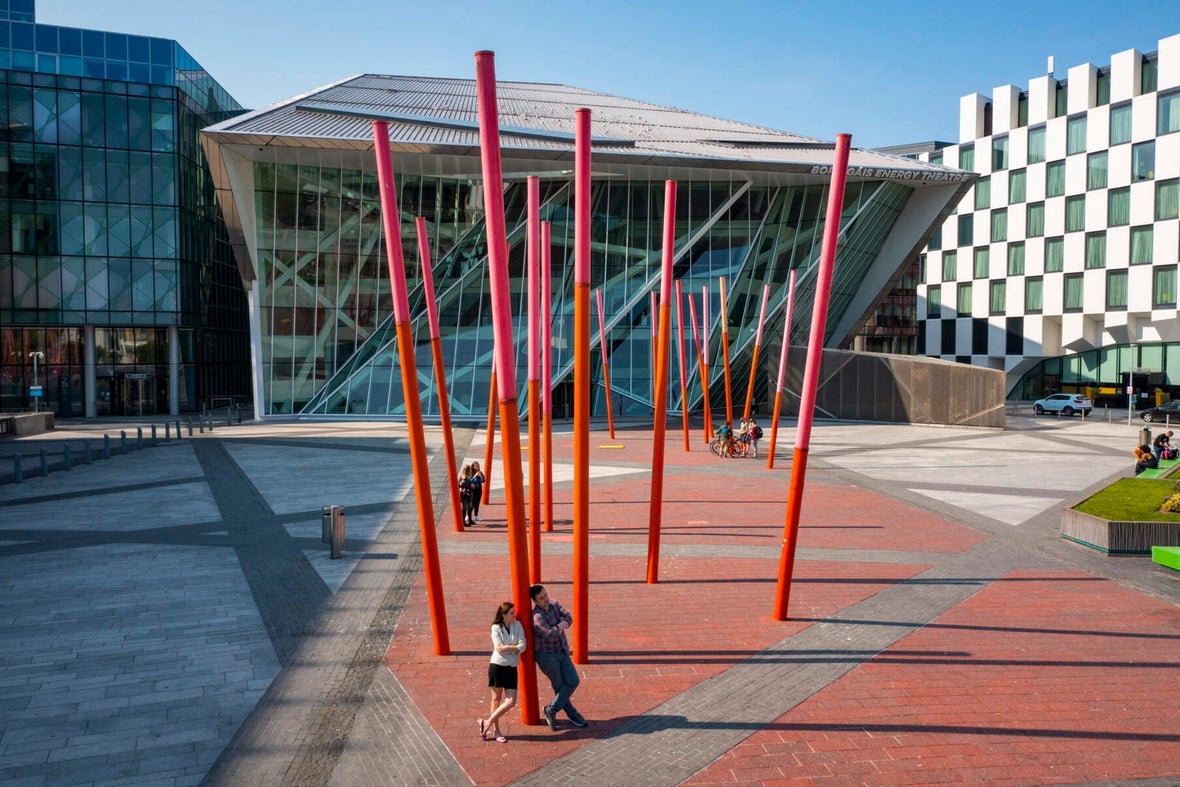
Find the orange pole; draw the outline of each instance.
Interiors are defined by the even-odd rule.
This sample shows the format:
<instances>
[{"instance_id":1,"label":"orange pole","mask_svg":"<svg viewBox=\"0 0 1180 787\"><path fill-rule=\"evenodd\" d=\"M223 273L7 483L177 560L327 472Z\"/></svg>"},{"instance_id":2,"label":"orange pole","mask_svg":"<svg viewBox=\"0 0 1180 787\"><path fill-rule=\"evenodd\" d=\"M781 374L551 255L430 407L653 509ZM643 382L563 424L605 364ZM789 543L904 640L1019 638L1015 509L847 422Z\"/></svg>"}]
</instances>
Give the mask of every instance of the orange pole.
<instances>
[{"instance_id":1,"label":"orange pole","mask_svg":"<svg viewBox=\"0 0 1180 787\"><path fill-rule=\"evenodd\" d=\"M659 315L658 350L656 367L654 404L655 412L653 442L652 473L649 516L649 535L647 565L647 584L658 583L659 554L665 450L665 438L670 336L670 306L672 287L672 274L675 238L675 217L676 183L670 180L665 182L665 205L664 238Z\"/></svg>"},{"instance_id":2,"label":"orange pole","mask_svg":"<svg viewBox=\"0 0 1180 787\"><path fill-rule=\"evenodd\" d=\"M544 448L544 487L545 493L544 512L545 532L553 531L553 474L552 451L552 377L551 360L552 338L551 295L551 228L549 222L542 222L542 302L541 311L544 316L541 321L542 339L543 408L544 412L543 434Z\"/></svg>"},{"instance_id":3,"label":"orange pole","mask_svg":"<svg viewBox=\"0 0 1180 787\"><path fill-rule=\"evenodd\" d=\"M607 349L607 344L605 335L603 299L601 289L596 289L595 294L598 313L598 320L600 332L600 354L602 363L606 408L609 433L612 441L615 437L613 418L613 406L611 400L611 390Z\"/></svg>"},{"instance_id":4,"label":"orange pole","mask_svg":"<svg viewBox=\"0 0 1180 787\"><path fill-rule=\"evenodd\" d=\"M539 352L540 294L538 289L540 257L540 181L538 176L528 176L527 181L527 199L528 223L527 227L528 365L528 426L529 460L529 488L530 582L541 583L540 432L541 418L540 407Z\"/></svg>"},{"instance_id":5,"label":"orange pole","mask_svg":"<svg viewBox=\"0 0 1180 787\"><path fill-rule=\"evenodd\" d=\"M773 415L768 450L767 469L773 469L777 434L781 409L782 395L789 349L792 318L793 295L797 271L793 270L789 273L787 292L787 299L784 322L784 331L777 382Z\"/></svg>"},{"instance_id":6,"label":"orange pole","mask_svg":"<svg viewBox=\"0 0 1180 787\"><path fill-rule=\"evenodd\" d=\"M416 225L423 278L424 293L431 338L432 357L437 383L440 418L449 478L449 491L455 531L464 532L462 513L458 487L458 470L455 459L454 440L452 432L439 325L433 282L427 222L424 217L416 217Z\"/></svg>"},{"instance_id":7,"label":"orange pole","mask_svg":"<svg viewBox=\"0 0 1180 787\"><path fill-rule=\"evenodd\" d=\"M690 317L698 365L698 372L702 387L704 415L703 422L703 439L706 444L710 441L712 434L709 398L708 373L703 354L701 338L699 332L694 300L691 292L688 298L690 313Z\"/></svg>"},{"instance_id":8,"label":"orange pole","mask_svg":"<svg viewBox=\"0 0 1180 787\"><path fill-rule=\"evenodd\" d=\"M708 286L703 288L702 303L702 352L704 379L706 383L706 392L708 384L711 379L710 370L710 339L709 332L711 323L709 317L709 301ZM707 440L711 440L715 436L711 418L711 406L709 402L708 393L706 393L704 400L706 408Z\"/></svg>"},{"instance_id":9,"label":"orange pole","mask_svg":"<svg viewBox=\"0 0 1180 787\"><path fill-rule=\"evenodd\" d=\"M488 418L483 471L485 478L481 496L481 503L485 505L490 504L490 494L493 451L495 439L497 388L495 361L493 359L493 368L491 374L489 388ZM493 347L493 357L496 351Z\"/></svg>"},{"instance_id":10,"label":"orange pole","mask_svg":"<svg viewBox=\"0 0 1180 787\"><path fill-rule=\"evenodd\" d=\"M654 288L650 293L651 348L651 372L652 386L653 418L658 417L654 405L656 395L655 386L657 357L658 319L658 299Z\"/></svg>"},{"instance_id":11,"label":"orange pole","mask_svg":"<svg viewBox=\"0 0 1180 787\"><path fill-rule=\"evenodd\" d=\"M687 398L687 371L685 355L685 348L681 283L678 279L675 283L676 295L676 315L678 330L678 353L681 390L681 405L684 446L686 452L690 452L689 422Z\"/></svg>"},{"instance_id":12,"label":"orange pole","mask_svg":"<svg viewBox=\"0 0 1180 787\"><path fill-rule=\"evenodd\" d=\"M575 365L574 404L574 480L572 611L573 620L572 661L583 664L588 662L589 580L589 423L590 267L591 239L590 235L591 161L590 141L591 110L584 108L575 111L575 189L574 340Z\"/></svg>"},{"instance_id":13,"label":"orange pole","mask_svg":"<svg viewBox=\"0 0 1180 787\"><path fill-rule=\"evenodd\" d=\"M792 471L774 611L775 620L786 620L791 587L810 437L824 341L826 320L841 219L851 136L839 133L837 140L816 286L807 361L802 389L795 450Z\"/></svg>"},{"instance_id":14,"label":"orange pole","mask_svg":"<svg viewBox=\"0 0 1180 787\"><path fill-rule=\"evenodd\" d=\"M428 600L436 656L450 654L448 632L437 543L427 455L421 418L420 395L409 316L409 306L392 164L388 126L385 121L375 121L372 125L389 272L392 291L396 336L406 412L407 426L425 568Z\"/></svg>"},{"instance_id":15,"label":"orange pole","mask_svg":"<svg viewBox=\"0 0 1180 787\"><path fill-rule=\"evenodd\" d=\"M743 414L743 420L748 420L750 416L752 393L756 378L757 363L762 339L762 332L769 295L769 284L764 287L752 358Z\"/></svg>"},{"instance_id":16,"label":"orange pole","mask_svg":"<svg viewBox=\"0 0 1180 787\"><path fill-rule=\"evenodd\" d=\"M719 279L720 287L720 310L721 344L723 363L724 386L726 405L726 419L732 428L733 416L729 348L728 319L725 279L722 275Z\"/></svg>"},{"instance_id":17,"label":"orange pole","mask_svg":"<svg viewBox=\"0 0 1180 787\"><path fill-rule=\"evenodd\" d=\"M484 188L485 219L488 239L490 292L495 350L495 361L500 381L501 438L509 553L513 602L518 610L531 609L528 576L528 549L525 519L516 379L505 220L504 215L499 130L493 53L484 51L475 54L480 143ZM532 641L532 626L524 626L529 645L520 656L519 677L522 719L525 724L536 724L539 718L538 698Z\"/></svg>"}]
</instances>

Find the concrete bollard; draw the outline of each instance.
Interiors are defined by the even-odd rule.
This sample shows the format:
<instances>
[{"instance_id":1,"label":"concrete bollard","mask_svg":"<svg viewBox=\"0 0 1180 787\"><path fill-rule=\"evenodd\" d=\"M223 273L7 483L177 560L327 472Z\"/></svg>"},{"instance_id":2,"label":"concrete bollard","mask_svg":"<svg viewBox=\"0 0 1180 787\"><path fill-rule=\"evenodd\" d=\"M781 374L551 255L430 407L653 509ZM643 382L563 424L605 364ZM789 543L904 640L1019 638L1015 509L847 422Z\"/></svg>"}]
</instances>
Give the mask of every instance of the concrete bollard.
<instances>
[{"instance_id":1,"label":"concrete bollard","mask_svg":"<svg viewBox=\"0 0 1180 787\"><path fill-rule=\"evenodd\" d=\"M126 455L127 451L127 444L126 431L121 429L120 434L120 453Z\"/></svg>"},{"instance_id":2,"label":"concrete bollard","mask_svg":"<svg viewBox=\"0 0 1180 787\"><path fill-rule=\"evenodd\" d=\"M67 470L71 470L71 449L69 443L63 443L62 448L62 455L63 469Z\"/></svg>"},{"instance_id":3,"label":"concrete bollard","mask_svg":"<svg viewBox=\"0 0 1180 787\"><path fill-rule=\"evenodd\" d=\"M204 421L203 417L198 417L198 427L199 433L204 434Z\"/></svg>"},{"instance_id":4,"label":"concrete bollard","mask_svg":"<svg viewBox=\"0 0 1180 787\"><path fill-rule=\"evenodd\" d=\"M321 510L321 522L322 528L321 543L325 544L329 544L331 539L332 517L332 506L323 506Z\"/></svg>"},{"instance_id":5,"label":"concrete bollard","mask_svg":"<svg viewBox=\"0 0 1180 787\"><path fill-rule=\"evenodd\" d=\"M23 482L23 477L22 458L20 453L15 453L13 457L14 463L14 472L15 480L18 484Z\"/></svg>"},{"instance_id":6,"label":"concrete bollard","mask_svg":"<svg viewBox=\"0 0 1180 787\"><path fill-rule=\"evenodd\" d=\"M39 449L40 455L40 473L42 477L47 477L48 473L48 462L46 450L43 448Z\"/></svg>"},{"instance_id":7,"label":"concrete bollard","mask_svg":"<svg viewBox=\"0 0 1180 787\"><path fill-rule=\"evenodd\" d=\"M157 445L157 431L156 424L152 423L151 426L151 430L150 445L153 447Z\"/></svg>"},{"instance_id":8,"label":"concrete bollard","mask_svg":"<svg viewBox=\"0 0 1180 787\"><path fill-rule=\"evenodd\" d=\"M83 463L87 465L91 464L92 460L90 439L84 439Z\"/></svg>"},{"instance_id":9,"label":"concrete bollard","mask_svg":"<svg viewBox=\"0 0 1180 787\"><path fill-rule=\"evenodd\" d=\"M333 506L332 511L333 517L330 550L330 559L338 559L342 557L342 549L345 538L345 516L343 508L339 506Z\"/></svg>"},{"instance_id":10,"label":"concrete bollard","mask_svg":"<svg viewBox=\"0 0 1180 787\"><path fill-rule=\"evenodd\" d=\"M170 442L171 437L170 436L170 427L169 423L165 421L164 424L164 436L165 442Z\"/></svg>"},{"instance_id":11,"label":"concrete bollard","mask_svg":"<svg viewBox=\"0 0 1180 787\"><path fill-rule=\"evenodd\" d=\"M136 447L138 451L143 449L143 431L142 427L137 427Z\"/></svg>"},{"instance_id":12,"label":"concrete bollard","mask_svg":"<svg viewBox=\"0 0 1180 787\"><path fill-rule=\"evenodd\" d=\"M192 419L190 416L187 420L187 424L188 436L191 437L193 436L193 426Z\"/></svg>"},{"instance_id":13,"label":"concrete bollard","mask_svg":"<svg viewBox=\"0 0 1180 787\"><path fill-rule=\"evenodd\" d=\"M103 438L103 459L110 460L110 440L109 435L104 433Z\"/></svg>"},{"instance_id":14,"label":"concrete bollard","mask_svg":"<svg viewBox=\"0 0 1180 787\"><path fill-rule=\"evenodd\" d=\"M176 436L178 440L182 438L181 426L181 422L179 418L175 422L175 426ZM191 436L191 430L190 433Z\"/></svg>"}]
</instances>

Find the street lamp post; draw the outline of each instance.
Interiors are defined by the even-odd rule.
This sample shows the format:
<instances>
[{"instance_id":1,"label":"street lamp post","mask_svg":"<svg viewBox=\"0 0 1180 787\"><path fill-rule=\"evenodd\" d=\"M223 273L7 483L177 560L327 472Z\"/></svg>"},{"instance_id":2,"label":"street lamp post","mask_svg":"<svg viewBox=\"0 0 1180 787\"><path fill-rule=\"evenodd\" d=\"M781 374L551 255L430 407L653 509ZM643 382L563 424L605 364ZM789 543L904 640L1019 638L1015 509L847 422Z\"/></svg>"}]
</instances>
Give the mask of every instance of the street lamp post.
<instances>
[{"instance_id":1,"label":"street lamp post","mask_svg":"<svg viewBox=\"0 0 1180 787\"><path fill-rule=\"evenodd\" d=\"M33 364L33 377L32 388L38 388L38 367L39 361L43 361L45 357L43 352L39 351L29 352L29 356L32 360ZM33 396L34 406L34 413L39 412L39 396Z\"/></svg>"}]
</instances>

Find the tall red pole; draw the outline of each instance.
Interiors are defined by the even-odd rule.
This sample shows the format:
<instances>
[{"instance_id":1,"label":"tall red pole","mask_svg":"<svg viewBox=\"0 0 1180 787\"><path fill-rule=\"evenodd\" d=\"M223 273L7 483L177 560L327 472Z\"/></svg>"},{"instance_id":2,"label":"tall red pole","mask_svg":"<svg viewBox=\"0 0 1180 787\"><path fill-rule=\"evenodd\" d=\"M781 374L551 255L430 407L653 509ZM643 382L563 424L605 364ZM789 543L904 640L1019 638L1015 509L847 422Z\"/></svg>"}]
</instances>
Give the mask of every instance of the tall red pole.
<instances>
[{"instance_id":1,"label":"tall red pole","mask_svg":"<svg viewBox=\"0 0 1180 787\"><path fill-rule=\"evenodd\" d=\"M756 334L746 395L743 414L743 420L748 420L750 416L752 393L756 378L756 372L762 337L763 326L769 297L769 285L765 284Z\"/></svg>"},{"instance_id":2,"label":"tall red pole","mask_svg":"<svg viewBox=\"0 0 1180 787\"><path fill-rule=\"evenodd\" d=\"M485 505L490 504L490 495L493 452L495 440L496 412L496 405L498 394L495 361L493 359L493 366L490 377L487 430L483 468L485 479L481 495L481 503ZM493 357L498 349L493 348Z\"/></svg>"},{"instance_id":3,"label":"tall red pole","mask_svg":"<svg viewBox=\"0 0 1180 787\"><path fill-rule=\"evenodd\" d=\"M600 332L600 353L602 364L606 407L609 433L612 441L615 437L609 368L607 346L605 334L603 299L601 289L595 289L595 296L597 305L598 321Z\"/></svg>"},{"instance_id":4,"label":"tall red pole","mask_svg":"<svg viewBox=\"0 0 1180 787\"><path fill-rule=\"evenodd\" d=\"M574 620L572 650L572 661L582 665L588 661L588 637L589 603L588 597L589 551L589 350L590 338L589 307L591 239L590 235L591 159L590 137L591 110L582 108L575 111L575 189L574 340L575 364L574 409L573 595L572 612Z\"/></svg>"},{"instance_id":5,"label":"tall red pole","mask_svg":"<svg viewBox=\"0 0 1180 787\"><path fill-rule=\"evenodd\" d=\"M710 337L709 300L708 287L704 286L702 297L702 326L701 330L703 369L703 379L705 380L706 390L710 379ZM712 439L714 432L711 417L711 408L709 404L708 394L705 395L707 436L706 440Z\"/></svg>"},{"instance_id":6,"label":"tall red pole","mask_svg":"<svg viewBox=\"0 0 1180 787\"><path fill-rule=\"evenodd\" d=\"M774 613L775 620L786 620L794 563L811 429L825 334L825 329L831 284L839 236L851 136L841 133L837 139L817 282L805 372L802 390L789 494Z\"/></svg>"},{"instance_id":7,"label":"tall red pole","mask_svg":"<svg viewBox=\"0 0 1180 787\"><path fill-rule=\"evenodd\" d=\"M542 355L544 432L544 485L545 493L544 512L545 532L553 531L553 473L552 450L552 373L551 358L552 336L551 295L552 278L551 263L551 227L549 222L542 222L542 321Z\"/></svg>"},{"instance_id":8,"label":"tall red pole","mask_svg":"<svg viewBox=\"0 0 1180 787\"><path fill-rule=\"evenodd\" d=\"M777 434L781 409L782 395L789 350L792 316L793 298L796 276L796 270L791 270L789 276L783 340L777 382L770 437L769 442L767 468L773 470Z\"/></svg>"},{"instance_id":9,"label":"tall red pole","mask_svg":"<svg viewBox=\"0 0 1180 787\"><path fill-rule=\"evenodd\" d=\"M729 348L728 314L725 277L721 276L719 280L720 290L720 312L721 346L723 362L723 372L726 409L726 421L732 428L733 422L733 416Z\"/></svg>"},{"instance_id":10,"label":"tall red pole","mask_svg":"<svg viewBox=\"0 0 1180 787\"><path fill-rule=\"evenodd\" d=\"M541 583L541 575L540 435L541 419L540 406L539 351L540 295L539 291L540 239L540 178L530 175L527 179L527 199L528 221L527 231L528 363L529 506L530 564L530 579L532 583Z\"/></svg>"},{"instance_id":11,"label":"tall red pole","mask_svg":"<svg viewBox=\"0 0 1180 787\"><path fill-rule=\"evenodd\" d=\"M658 331L657 327L658 317L658 304L657 295L654 289L650 293L651 348L652 395L653 407L653 416L658 417L657 412L654 408L654 403L656 395L655 386L657 355L657 345Z\"/></svg>"},{"instance_id":12,"label":"tall red pole","mask_svg":"<svg viewBox=\"0 0 1180 787\"><path fill-rule=\"evenodd\" d=\"M681 390L681 405L684 445L685 452L690 452L689 422L687 398L687 371L685 355L685 343L683 319L683 311L681 281L677 280L675 284L676 294L676 316L678 331L678 349Z\"/></svg>"},{"instance_id":13,"label":"tall red pole","mask_svg":"<svg viewBox=\"0 0 1180 787\"><path fill-rule=\"evenodd\" d=\"M695 302L691 293L688 298L690 313L690 317L698 365L698 372L702 387L704 415L703 422L703 439L706 444L710 441L712 434L709 398L708 371L704 356L701 339L698 329L698 322L695 307Z\"/></svg>"},{"instance_id":14,"label":"tall red pole","mask_svg":"<svg viewBox=\"0 0 1180 787\"><path fill-rule=\"evenodd\" d=\"M455 531L464 532L461 504L459 496L457 471L444 366L441 344L440 331L433 281L427 222L424 217L416 217L416 224L423 279L423 285L429 326L442 432L444 441L444 449L448 470L450 499Z\"/></svg>"},{"instance_id":15,"label":"tall red pole","mask_svg":"<svg viewBox=\"0 0 1180 787\"><path fill-rule=\"evenodd\" d=\"M525 523L516 378L506 235L503 201L498 114L493 52L482 51L475 54L481 155L484 187L485 217L488 237L490 294L495 347L495 361L500 382L501 439L513 599L516 608L522 611L531 609L531 597L529 593L527 537ZM531 626L524 626L529 645L520 658L520 692L523 722L527 724L538 722L537 689L533 654Z\"/></svg>"},{"instance_id":16,"label":"tall red pole","mask_svg":"<svg viewBox=\"0 0 1180 787\"><path fill-rule=\"evenodd\" d=\"M391 156L388 127L385 121L376 121L372 124L388 263L393 302L393 309L406 413L407 426L425 568L428 600L436 655L450 654L448 632L425 442L421 418L420 394L409 318L410 314Z\"/></svg>"},{"instance_id":17,"label":"tall red pole","mask_svg":"<svg viewBox=\"0 0 1180 787\"><path fill-rule=\"evenodd\" d=\"M656 368L654 406L655 410L653 442L652 473L649 518L649 536L647 562L647 583L654 584L658 582L658 573L664 465L666 418L670 339L670 310L675 234L675 216L676 182L670 180L665 182L665 214L659 315L658 348Z\"/></svg>"}]
</instances>

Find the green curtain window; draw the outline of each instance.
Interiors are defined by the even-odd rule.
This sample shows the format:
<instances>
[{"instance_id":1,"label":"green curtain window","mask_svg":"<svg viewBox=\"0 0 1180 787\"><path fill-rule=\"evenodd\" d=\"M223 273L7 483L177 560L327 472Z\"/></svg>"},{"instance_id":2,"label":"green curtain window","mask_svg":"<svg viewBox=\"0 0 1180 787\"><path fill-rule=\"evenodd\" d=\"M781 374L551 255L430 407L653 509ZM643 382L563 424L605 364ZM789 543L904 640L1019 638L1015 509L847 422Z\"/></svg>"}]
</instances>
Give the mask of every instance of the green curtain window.
<instances>
[{"instance_id":1,"label":"green curtain window","mask_svg":"<svg viewBox=\"0 0 1180 787\"><path fill-rule=\"evenodd\" d=\"M1157 135L1162 135L1173 132L1180 131L1180 92L1175 92L1161 96L1158 99L1157 122Z\"/></svg>"},{"instance_id":2,"label":"green curtain window","mask_svg":"<svg viewBox=\"0 0 1180 787\"><path fill-rule=\"evenodd\" d=\"M1129 224L1130 195L1129 188L1114 189L1108 192L1108 226L1124 226Z\"/></svg>"},{"instance_id":3,"label":"green curtain window","mask_svg":"<svg viewBox=\"0 0 1180 787\"><path fill-rule=\"evenodd\" d=\"M1130 264L1151 264L1153 260L1154 233L1152 226L1132 227L1130 238L1131 242L1130 259Z\"/></svg>"},{"instance_id":4,"label":"green curtain window","mask_svg":"<svg viewBox=\"0 0 1180 787\"><path fill-rule=\"evenodd\" d=\"M1074 196L1066 198L1066 232L1085 230L1085 196Z\"/></svg>"},{"instance_id":5,"label":"green curtain window","mask_svg":"<svg viewBox=\"0 0 1180 787\"><path fill-rule=\"evenodd\" d=\"M1110 86L1111 76L1108 70L1107 72L1101 72L1097 75L1096 86L1096 106L1103 106L1110 103Z\"/></svg>"},{"instance_id":6,"label":"green curtain window","mask_svg":"<svg viewBox=\"0 0 1180 787\"><path fill-rule=\"evenodd\" d=\"M1087 146L1086 142L1087 126L1087 119L1084 115L1078 117L1072 118L1067 121L1067 155L1075 154L1085 152Z\"/></svg>"},{"instance_id":7,"label":"green curtain window","mask_svg":"<svg viewBox=\"0 0 1180 787\"><path fill-rule=\"evenodd\" d=\"M1068 86L1057 82L1055 90L1055 95L1054 118L1062 117L1067 113L1068 99Z\"/></svg>"},{"instance_id":8,"label":"green curtain window","mask_svg":"<svg viewBox=\"0 0 1180 787\"><path fill-rule=\"evenodd\" d=\"M964 283L957 286L957 313L961 316L970 316L972 311L972 291L973 285L970 283Z\"/></svg>"},{"instance_id":9,"label":"green curtain window","mask_svg":"<svg viewBox=\"0 0 1180 787\"><path fill-rule=\"evenodd\" d=\"M1046 171L1046 196L1050 197L1063 195L1065 191L1065 167L1063 161L1056 161L1048 164Z\"/></svg>"},{"instance_id":10,"label":"green curtain window","mask_svg":"<svg viewBox=\"0 0 1180 787\"><path fill-rule=\"evenodd\" d=\"M1104 268L1106 263L1106 237L1105 232L1099 232L1086 235L1085 252L1085 266L1087 269Z\"/></svg>"},{"instance_id":11,"label":"green curtain window","mask_svg":"<svg viewBox=\"0 0 1180 787\"><path fill-rule=\"evenodd\" d=\"M992 151L992 167L993 171L998 171L1007 169L1009 160L1008 151L1008 137L993 138Z\"/></svg>"},{"instance_id":12,"label":"green curtain window","mask_svg":"<svg viewBox=\"0 0 1180 787\"><path fill-rule=\"evenodd\" d=\"M1155 159L1154 140L1134 145L1132 149L1132 181L1150 180L1154 177Z\"/></svg>"},{"instance_id":13,"label":"green curtain window","mask_svg":"<svg viewBox=\"0 0 1180 787\"><path fill-rule=\"evenodd\" d=\"M1157 221L1180 217L1180 180L1174 179L1157 183L1156 196L1155 217Z\"/></svg>"},{"instance_id":14,"label":"green curtain window","mask_svg":"<svg viewBox=\"0 0 1180 787\"><path fill-rule=\"evenodd\" d=\"M1006 308L1006 281L991 281L989 288L989 312L994 315L1004 313Z\"/></svg>"},{"instance_id":15,"label":"green curtain window","mask_svg":"<svg viewBox=\"0 0 1180 787\"><path fill-rule=\"evenodd\" d=\"M1007 240L1007 209L999 209L992 212L991 219L991 242L997 242Z\"/></svg>"},{"instance_id":16,"label":"green curtain window","mask_svg":"<svg viewBox=\"0 0 1180 787\"><path fill-rule=\"evenodd\" d=\"M1158 307L1175 306L1177 301L1176 280L1176 266L1157 268L1153 271L1153 306Z\"/></svg>"},{"instance_id":17,"label":"green curtain window","mask_svg":"<svg viewBox=\"0 0 1180 787\"><path fill-rule=\"evenodd\" d=\"M1131 104L1112 108L1110 116L1110 146L1131 142Z\"/></svg>"},{"instance_id":18,"label":"green curtain window","mask_svg":"<svg viewBox=\"0 0 1180 787\"><path fill-rule=\"evenodd\" d=\"M1024 243L1013 243L1008 246L1008 275L1012 276L1017 275L1023 275L1025 271L1025 247Z\"/></svg>"},{"instance_id":19,"label":"green curtain window","mask_svg":"<svg viewBox=\"0 0 1180 787\"><path fill-rule=\"evenodd\" d=\"M1105 152L1093 153L1088 156L1087 169L1087 189L1090 190L1107 187L1108 158L1108 154Z\"/></svg>"},{"instance_id":20,"label":"green curtain window","mask_svg":"<svg viewBox=\"0 0 1180 787\"><path fill-rule=\"evenodd\" d=\"M1028 97L1027 93L1021 93L1018 98L1017 109L1017 127L1026 127L1028 124Z\"/></svg>"},{"instance_id":21,"label":"green curtain window","mask_svg":"<svg viewBox=\"0 0 1180 787\"><path fill-rule=\"evenodd\" d=\"M973 277L977 279L988 278L989 274L990 260L990 251L989 247L979 247L974 249L973 260Z\"/></svg>"},{"instance_id":22,"label":"green curtain window","mask_svg":"<svg viewBox=\"0 0 1180 787\"><path fill-rule=\"evenodd\" d=\"M1045 260L1045 273L1058 272L1063 271L1064 249L1064 243L1063 238L1059 237L1046 239L1044 252Z\"/></svg>"},{"instance_id":23,"label":"green curtain window","mask_svg":"<svg viewBox=\"0 0 1180 787\"><path fill-rule=\"evenodd\" d=\"M929 159L929 163L937 165L943 165L943 156L942 152L935 152L930 154Z\"/></svg>"},{"instance_id":24,"label":"green curtain window","mask_svg":"<svg viewBox=\"0 0 1180 787\"><path fill-rule=\"evenodd\" d=\"M1025 283L1025 309L1026 313L1040 313L1042 310L1043 288L1043 280L1039 277L1029 277Z\"/></svg>"},{"instance_id":25,"label":"green curtain window","mask_svg":"<svg viewBox=\"0 0 1180 787\"><path fill-rule=\"evenodd\" d=\"M1082 274L1067 274L1064 279L1064 307L1065 311L1080 311L1083 307L1083 278Z\"/></svg>"},{"instance_id":26,"label":"green curtain window","mask_svg":"<svg viewBox=\"0 0 1180 787\"><path fill-rule=\"evenodd\" d=\"M1117 271L1109 271L1107 275L1107 285L1106 302L1107 308L1127 308L1127 286L1128 278L1127 271L1123 270Z\"/></svg>"},{"instance_id":27,"label":"green curtain window","mask_svg":"<svg viewBox=\"0 0 1180 787\"><path fill-rule=\"evenodd\" d=\"M929 251L933 251L941 249L942 233L942 227L940 226L933 233L927 247Z\"/></svg>"},{"instance_id":28,"label":"green curtain window","mask_svg":"<svg viewBox=\"0 0 1180 787\"><path fill-rule=\"evenodd\" d=\"M975 183L975 195L974 206L976 210L985 209L990 208L990 178L982 178Z\"/></svg>"},{"instance_id":29,"label":"green curtain window","mask_svg":"<svg viewBox=\"0 0 1180 787\"><path fill-rule=\"evenodd\" d=\"M1043 202L1030 203L1027 207L1026 228L1026 237L1041 237L1044 233L1044 220L1045 210Z\"/></svg>"},{"instance_id":30,"label":"green curtain window","mask_svg":"<svg viewBox=\"0 0 1180 787\"><path fill-rule=\"evenodd\" d=\"M1009 179L1009 204L1023 203L1026 198L1026 170L1020 169L1011 172Z\"/></svg>"},{"instance_id":31,"label":"green curtain window","mask_svg":"<svg viewBox=\"0 0 1180 787\"><path fill-rule=\"evenodd\" d=\"M927 292L927 317L941 317L941 288L938 286L930 286Z\"/></svg>"},{"instance_id":32,"label":"green curtain window","mask_svg":"<svg viewBox=\"0 0 1180 787\"><path fill-rule=\"evenodd\" d=\"M1154 92L1158 89L1158 62L1144 57L1141 64L1141 94L1146 94Z\"/></svg>"},{"instance_id":33,"label":"green curtain window","mask_svg":"<svg viewBox=\"0 0 1180 787\"><path fill-rule=\"evenodd\" d=\"M1044 126L1039 126L1034 129L1029 129L1029 164L1035 164L1044 160Z\"/></svg>"},{"instance_id":34,"label":"green curtain window","mask_svg":"<svg viewBox=\"0 0 1180 787\"><path fill-rule=\"evenodd\" d=\"M958 246L970 246L974 242L973 238L974 214L966 214L958 217Z\"/></svg>"},{"instance_id":35,"label":"green curtain window","mask_svg":"<svg viewBox=\"0 0 1180 787\"><path fill-rule=\"evenodd\" d=\"M959 169L970 171L974 171L974 145L968 145L961 148L959 154Z\"/></svg>"},{"instance_id":36,"label":"green curtain window","mask_svg":"<svg viewBox=\"0 0 1180 787\"><path fill-rule=\"evenodd\" d=\"M942 263L943 267L942 274L942 281L947 282L956 280L957 276L957 252L952 251L948 251L943 253Z\"/></svg>"}]
</instances>

